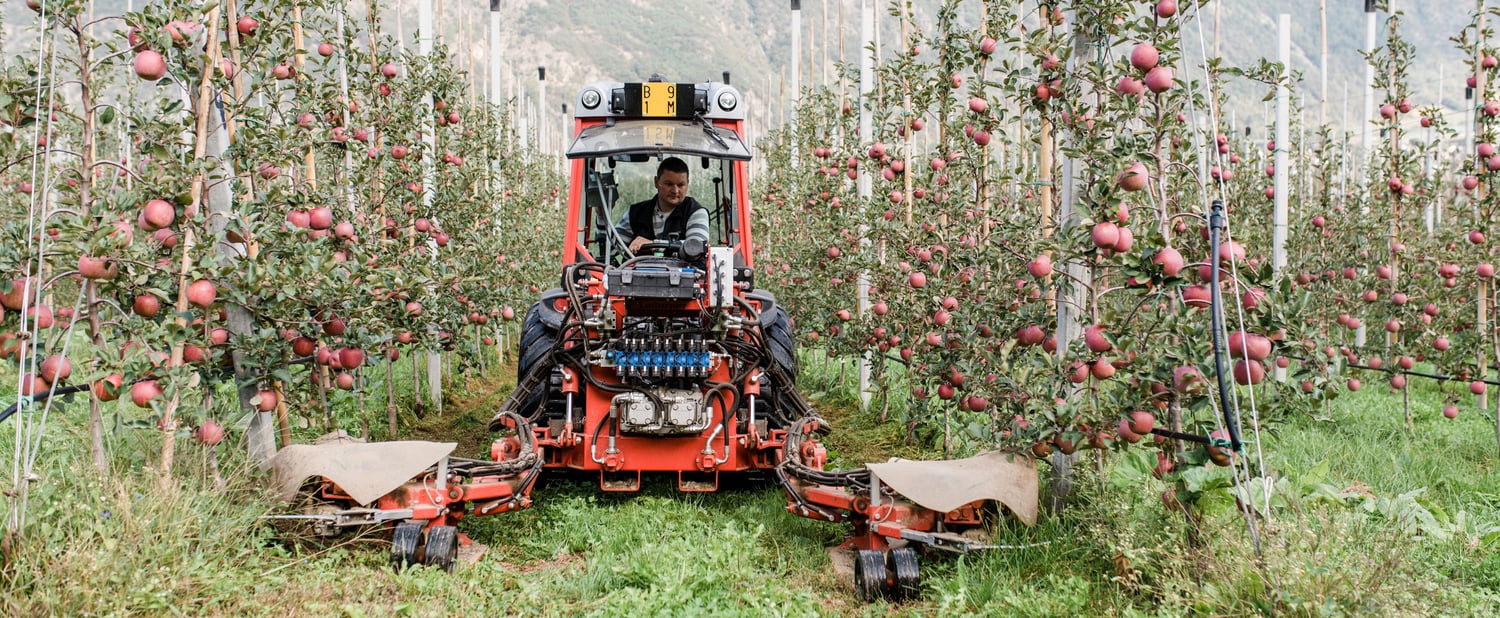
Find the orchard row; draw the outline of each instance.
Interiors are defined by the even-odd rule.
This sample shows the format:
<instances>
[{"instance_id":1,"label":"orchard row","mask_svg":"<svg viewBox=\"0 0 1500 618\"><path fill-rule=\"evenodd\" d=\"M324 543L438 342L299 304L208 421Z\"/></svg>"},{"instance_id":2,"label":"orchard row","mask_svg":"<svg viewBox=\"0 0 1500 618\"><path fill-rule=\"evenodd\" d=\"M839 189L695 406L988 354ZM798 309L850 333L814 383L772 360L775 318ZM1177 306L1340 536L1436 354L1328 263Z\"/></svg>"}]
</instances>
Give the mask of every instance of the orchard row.
<instances>
[{"instance_id":1,"label":"orchard row","mask_svg":"<svg viewBox=\"0 0 1500 618\"><path fill-rule=\"evenodd\" d=\"M1214 270L1218 268L1226 317L1224 370L1246 422L1267 425L1373 381L1398 391L1423 374L1445 377L1449 417L1476 406L1485 414L1497 339L1489 309L1494 306L1496 138L1495 59L1478 21L1456 37L1468 57L1479 108L1475 127L1449 127L1435 108L1413 104L1407 86L1412 49L1400 38L1401 15L1392 18L1375 55L1382 141L1366 157L1348 161L1331 129L1310 127L1305 143L1285 144L1292 178L1284 267L1275 265L1273 218L1276 143L1252 142L1211 113L1225 105L1225 85L1242 78L1273 86L1285 80L1277 65L1206 70L1185 60L1181 47L1193 14L1179 12L1176 3L1114 0L1032 8L992 2L978 28L958 27L947 12L926 32L897 10L907 36L875 69L879 89L862 104L832 88L804 93L796 124L773 135L761 153L774 159L758 193L761 234L770 237L761 275L791 309L802 341L850 358L872 355L877 406L893 387L912 395L904 421L913 436L960 446L1006 442L1039 455L1137 442L1154 427L1223 438L1209 312ZM1188 463L1228 462L1221 440L1208 448L1192 445L1160 458L1159 474ZM1213 264L1208 217L1215 199L1225 204L1229 226ZM1457 160L1436 160L1436 143L1460 141L1472 128L1476 151ZM870 139L858 139L861 104L874 117ZM1401 132L1404 119L1426 128L1420 137ZM862 281L869 281L868 304L856 302ZM866 198L858 190L862 174L872 184Z\"/></svg>"},{"instance_id":2,"label":"orchard row","mask_svg":"<svg viewBox=\"0 0 1500 618\"><path fill-rule=\"evenodd\" d=\"M0 206L0 355L18 367L20 398L71 385L90 385L94 462L105 462L100 427L108 410L130 421L154 421L164 437L161 466L169 471L175 436L191 427L217 442L221 422L248 427L252 456L293 438L292 426L367 428L379 417L363 408L365 391L391 396L391 368L373 369L410 351L446 351L472 365L500 341L501 325L529 302L556 267L545 230L556 226L559 178L533 154L518 147L508 108L474 97L472 82L441 45L428 55L401 50L372 14L334 2L200 2L171 0L122 16L98 18L84 2L52 2L23 28L37 34L44 53L23 58L4 76L0 180L7 188ZM238 386L240 410L198 405L222 383ZM344 390L358 396L359 412L332 417L328 400ZM103 404L124 396L135 406L106 409ZM396 432L395 407L389 408L390 433Z\"/></svg>"}]
</instances>

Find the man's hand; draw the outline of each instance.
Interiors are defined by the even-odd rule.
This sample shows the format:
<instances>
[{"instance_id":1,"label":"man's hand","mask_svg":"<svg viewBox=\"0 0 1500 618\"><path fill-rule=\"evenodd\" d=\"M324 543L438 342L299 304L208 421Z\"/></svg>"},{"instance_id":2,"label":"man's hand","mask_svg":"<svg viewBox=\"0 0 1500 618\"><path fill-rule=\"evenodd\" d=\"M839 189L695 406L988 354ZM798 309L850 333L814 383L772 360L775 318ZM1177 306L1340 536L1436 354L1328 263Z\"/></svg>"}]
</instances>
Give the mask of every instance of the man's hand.
<instances>
[{"instance_id":1,"label":"man's hand","mask_svg":"<svg viewBox=\"0 0 1500 618\"><path fill-rule=\"evenodd\" d=\"M629 245L629 249L632 254L637 253L639 248L653 241L642 236L638 236L631 241Z\"/></svg>"}]
</instances>

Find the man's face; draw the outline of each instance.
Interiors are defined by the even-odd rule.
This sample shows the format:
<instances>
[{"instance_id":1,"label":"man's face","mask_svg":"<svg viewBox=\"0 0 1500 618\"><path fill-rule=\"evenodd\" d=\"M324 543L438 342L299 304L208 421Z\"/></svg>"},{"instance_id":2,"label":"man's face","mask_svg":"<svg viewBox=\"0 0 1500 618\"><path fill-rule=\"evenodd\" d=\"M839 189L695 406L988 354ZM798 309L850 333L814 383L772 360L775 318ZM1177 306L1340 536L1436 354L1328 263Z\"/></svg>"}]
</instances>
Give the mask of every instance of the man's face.
<instances>
[{"instance_id":1,"label":"man's face","mask_svg":"<svg viewBox=\"0 0 1500 618\"><path fill-rule=\"evenodd\" d=\"M670 171L663 171L654 181L659 197L660 205L673 209L682 203L686 199L689 181L689 174Z\"/></svg>"}]
</instances>

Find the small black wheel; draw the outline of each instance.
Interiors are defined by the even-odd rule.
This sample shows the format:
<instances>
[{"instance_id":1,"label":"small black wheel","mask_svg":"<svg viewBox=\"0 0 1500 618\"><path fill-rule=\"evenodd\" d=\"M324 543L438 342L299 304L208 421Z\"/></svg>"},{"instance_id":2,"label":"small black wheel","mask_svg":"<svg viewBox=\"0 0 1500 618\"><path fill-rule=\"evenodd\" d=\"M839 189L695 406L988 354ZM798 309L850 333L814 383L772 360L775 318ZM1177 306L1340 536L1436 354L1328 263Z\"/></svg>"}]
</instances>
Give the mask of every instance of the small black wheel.
<instances>
[{"instance_id":1,"label":"small black wheel","mask_svg":"<svg viewBox=\"0 0 1500 618\"><path fill-rule=\"evenodd\" d=\"M916 597L920 587L919 557L915 549L908 547L904 547L891 550L888 554L888 570L892 576L893 584L891 591L892 597L898 599L908 599Z\"/></svg>"},{"instance_id":2,"label":"small black wheel","mask_svg":"<svg viewBox=\"0 0 1500 618\"><path fill-rule=\"evenodd\" d=\"M854 566L854 579L856 596L861 600L867 602L872 602L883 597L888 589L886 561L883 552L872 550L857 550Z\"/></svg>"},{"instance_id":3,"label":"small black wheel","mask_svg":"<svg viewBox=\"0 0 1500 618\"><path fill-rule=\"evenodd\" d=\"M416 564L419 543L422 536L422 524L414 522L402 522L395 527L392 534L392 548L390 556L391 567L399 571L404 567Z\"/></svg>"},{"instance_id":4,"label":"small black wheel","mask_svg":"<svg viewBox=\"0 0 1500 618\"><path fill-rule=\"evenodd\" d=\"M458 543L456 528L452 526L433 526L426 532L426 549L423 562L426 566L435 567L451 572L456 562Z\"/></svg>"}]
</instances>

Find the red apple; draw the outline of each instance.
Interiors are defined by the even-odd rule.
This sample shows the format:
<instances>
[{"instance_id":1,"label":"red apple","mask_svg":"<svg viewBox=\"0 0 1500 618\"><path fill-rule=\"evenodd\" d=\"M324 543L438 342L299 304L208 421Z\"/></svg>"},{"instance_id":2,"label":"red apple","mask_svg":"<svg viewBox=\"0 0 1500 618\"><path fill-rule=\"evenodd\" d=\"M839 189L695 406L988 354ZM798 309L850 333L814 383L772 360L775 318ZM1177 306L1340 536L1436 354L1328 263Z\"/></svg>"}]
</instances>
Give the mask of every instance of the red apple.
<instances>
[{"instance_id":1,"label":"red apple","mask_svg":"<svg viewBox=\"0 0 1500 618\"><path fill-rule=\"evenodd\" d=\"M108 258L83 255L78 258L78 270L80 275L86 279L105 280L113 279L118 271L116 264Z\"/></svg>"},{"instance_id":2,"label":"red apple","mask_svg":"<svg viewBox=\"0 0 1500 618\"><path fill-rule=\"evenodd\" d=\"M1103 221L1095 224L1091 231L1091 238L1095 245L1100 248L1112 248L1119 241L1119 229L1117 225L1111 222Z\"/></svg>"},{"instance_id":3,"label":"red apple","mask_svg":"<svg viewBox=\"0 0 1500 618\"><path fill-rule=\"evenodd\" d=\"M205 308L212 304L216 299L217 294L216 287L210 280L200 279L194 281L188 285L186 292L187 299L190 304L200 308Z\"/></svg>"},{"instance_id":4,"label":"red apple","mask_svg":"<svg viewBox=\"0 0 1500 618\"><path fill-rule=\"evenodd\" d=\"M155 380L145 380L131 384L131 399L134 404L139 407L150 407L151 401L162 394L162 390Z\"/></svg>"},{"instance_id":5,"label":"red apple","mask_svg":"<svg viewBox=\"0 0 1500 618\"><path fill-rule=\"evenodd\" d=\"M113 401L117 399L119 395L123 378L120 374L111 374L93 383L92 392L99 401L104 402Z\"/></svg>"},{"instance_id":6,"label":"red apple","mask_svg":"<svg viewBox=\"0 0 1500 618\"><path fill-rule=\"evenodd\" d=\"M1029 346L1041 344L1045 340L1046 334L1039 325L1028 325L1018 330L1016 338L1019 344Z\"/></svg>"},{"instance_id":7,"label":"red apple","mask_svg":"<svg viewBox=\"0 0 1500 618\"><path fill-rule=\"evenodd\" d=\"M1117 175L1117 185L1122 189L1126 191L1138 191L1146 188L1149 180L1149 171L1143 163L1135 161L1124 170Z\"/></svg>"},{"instance_id":8,"label":"red apple","mask_svg":"<svg viewBox=\"0 0 1500 618\"><path fill-rule=\"evenodd\" d=\"M212 420L205 420L194 432L194 437L201 443L208 446L214 446L218 444L223 440L225 433L224 427Z\"/></svg>"},{"instance_id":9,"label":"red apple","mask_svg":"<svg viewBox=\"0 0 1500 618\"><path fill-rule=\"evenodd\" d=\"M1229 334L1228 341L1230 354L1236 358L1247 358L1258 361L1263 361L1268 358L1272 350L1272 343L1269 338L1263 335L1241 331L1234 331Z\"/></svg>"},{"instance_id":10,"label":"red apple","mask_svg":"<svg viewBox=\"0 0 1500 618\"><path fill-rule=\"evenodd\" d=\"M342 367L346 369L356 369L362 365L364 358L364 351L355 347L348 347L339 350L338 356Z\"/></svg>"},{"instance_id":11,"label":"red apple","mask_svg":"<svg viewBox=\"0 0 1500 618\"><path fill-rule=\"evenodd\" d=\"M1189 306L1200 308L1207 308L1211 303L1211 291L1207 285L1194 285L1182 287L1182 300Z\"/></svg>"},{"instance_id":12,"label":"red apple","mask_svg":"<svg viewBox=\"0 0 1500 618\"><path fill-rule=\"evenodd\" d=\"M1099 324L1095 324L1085 328L1084 333L1084 341L1087 348L1092 352L1097 354L1109 351L1112 347L1112 345L1107 337L1103 326Z\"/></svg>"},{"instance_id":13,"label":"red apple","mask_svg":"<svg viewBox=\"0 0 1500 618\"><path fill-rule=\"evenodd\" d=\"M1147 88L1153 92L1158 94L1166 91L1172 88L1174 84L1174 75L1171 68L1163 66L1159 66L1148 71L1144 78L1144 82Z\"/></svg>"},{"instance_id":14,"label":"red apple","mask_svg":"<svg viewBox=\"0 0 1500 618\"><path fill-rule=\"evenodd\" d=\"M1184 267L1184 260L1181 254L1175 249L1171 247L1165 247L1156 253L1152 258L1152 262L1162 267L1163 274L1168 277L1173 277L1178 275Z\"/></svg>"},{"instance_id":15,"label":"red apple","mask_svg":"<svg viewBox=\"0 0 1500 618\"><path fill-rule=\"evenodd\" d=\"M1155 419L1154 415L1146 411L1138 410L1130 413L1126 419L1130 430L1135 433L1142 435L1149 434L1154 427Z\"/></svg>"},{"instance_id":16,"label":"red apple","mask_svg":"<svg viewBox=\"0 0 1500 618\"><path fill-rule=\"evenodd\" d=\"M311 209L308 213L308 225L315 230L325 230L332 226L333 214L330 207L320 207Z\"/></svg>"},{"instance_id":17,"label":"red apple","mask_svg":"<svg viewBox=\"0 0 1500 618\"><path fill-rule=\"evenodd\" d=\"M236 22L236 29L239 34L243 36L253 36L260 23L252 17L247 15L239 18Z\"/></svg>"},{"instance_id":18,"label":"red apple","mask_svg":"<svg viewBox=\"0 0 1500 618\"><path fill-rule=\"evenodd\" d=\"M1027 270L1033 277L1042 278L1052 274L1053 270L1053 265L1050 257L1046 254L1042 254L1028 263Z\"/></svg>"},{"instance_id":19,"label":"red apple","mask_svg":"<svg viewBox=\"0 0 1500 618\"><path fill-rule=\"evenodd\" d=\"M1118 237L1111 249L1117 253L1128 253L1131 249L1133 245L1133 233L1130 228L1123 226L1118 226Z\"/></svg>"},{"instance_id":20,"label":"red apple","mask_svg":"<svg viewBox=\"0 0 1500 618\"><path fill-rule=\"evenodd\" d=\"M1235 362L1233 369L1233 375L1236 383L1242 385L1249 385L1258 384L1264 379L1265 373L1265 369L1263 365L1260 361L1248 359L1242 359Z\"/></svg>"},{"instance_id":21,"label":"red apple","mask_svg":"<svg viewBox=\"0 0 1500 618\"><path fill-rule=\"evenodd\" d=\"M144 231L152 232L170 227L175 219L175 209L171 203L158 199L148 201L142 208L137 222Z\"/></svg>"},{"instance_id":22,"label":"red apple","mask_svg":"<svg viewBox=\"0 0 1500 618\"><path fill-rule=\"evenodd\" d=\"M1139 95L1145 93L1145 86L1142 81L1132 76L1127 75L1121 78L1117 84L1116 88L1119 93L1125 95Z\"/></svg>"},{"instance_id":23,"label":"red apple","mask_svg":"<svg viewBox=\"0 0 1500 618\"><path fill-rule=\"evenodd\" d=\"M1185 394L1194 393L1202 389L1204 384L1204 380L1198 369L1194 366L1181 366L1175 368L1173 372L1173 385L1175 390Z\"/></svg>"},{"instance_id":24,"label":"red apple","mask_svg":"<svg viewBox=\"0 0 1500 618\"><path fill-rule=\"evenodd\" d=\"M164 77L167 71L166 61L160 53L152 50L144 50L137 53L133 62L134 69L138 76L149 81L155 81Z\"/></svg>"},{"instance_id":25,"label":"red apple","mask_svg":"<svg viewBox=\"0 0 1500 618\"><path fill-rule=\"evenodd\" d=\"M1146 43L1136 44L1132 50L1130 56L1130 62L1138 71L1149 71L1157 66L1159 59L1159 52L1153 45Z\"/></svg>"},{"instance_id":26,"label":"red apple","mask_svg":"<svg viewBox=\"0 0 1500 618\"><path fill-rule=\"evenodd\" d=\"M49 384L56 385L62 380L66 380L71 375L72 369L70 361L65 357L61 355L52 355L43 360L39 368L38 376L43 380Z\"/></svg>"},{"instance_id":27,"label":"red apple","mask_svg":"<svg viewBox=\"0 0 1500 618\"><path fill-rule=\"evenodd\" d=\"M137 295L132 304L132 311L141 317L152 318L156 316L160 309L160 299L152 294L146 293Z\"/></svg>"}]
</instances>

